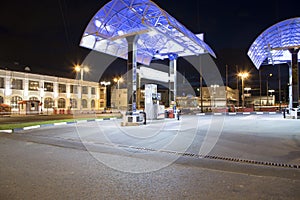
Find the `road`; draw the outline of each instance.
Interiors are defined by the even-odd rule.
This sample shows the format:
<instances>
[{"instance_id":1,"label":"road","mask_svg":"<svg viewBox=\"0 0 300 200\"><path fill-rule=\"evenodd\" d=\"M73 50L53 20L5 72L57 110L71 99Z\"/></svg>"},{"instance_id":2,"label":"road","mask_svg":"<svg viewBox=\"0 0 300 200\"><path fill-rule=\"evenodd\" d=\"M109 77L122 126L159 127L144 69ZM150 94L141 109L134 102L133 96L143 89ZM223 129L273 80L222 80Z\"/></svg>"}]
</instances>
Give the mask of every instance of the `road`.
<instances>
[{"instance_id":1,"label":"road","mask_svg":"<svg viewBox=\"0 0 300 200\"><path fill-rule=\"evenodd\" d=\"M235 162L218 159L203 158L195 155L203 154L210 150L207 155L215 155L220 158L225 157L299 165L300 138L298 120L282 120L280 116L245 116L216 117L212 116L185 116L180 120L150 121L148 125L136 127L121 127L119 120L113 121L93 122L36 129L13 134L0 134L0 177L1 181L0 194L0 199L297 199L300 195L300 169L252 164L245 162ZM182 155L185 151L191 153Z\"/></svg>"}]
</instances>

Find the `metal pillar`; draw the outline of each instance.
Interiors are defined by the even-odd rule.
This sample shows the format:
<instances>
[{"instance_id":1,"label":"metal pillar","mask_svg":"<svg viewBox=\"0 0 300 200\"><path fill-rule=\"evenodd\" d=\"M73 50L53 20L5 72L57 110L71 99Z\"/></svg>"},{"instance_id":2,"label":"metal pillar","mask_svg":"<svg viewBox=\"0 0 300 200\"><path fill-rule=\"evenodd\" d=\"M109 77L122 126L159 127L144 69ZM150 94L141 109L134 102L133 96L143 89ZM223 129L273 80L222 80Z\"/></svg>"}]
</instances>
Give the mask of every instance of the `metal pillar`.
<instances>
[{"instance_id":1,"label":"metal pillar","mask_svg":"<svg viewBox=\"0 0 300 200\"><path fill-rule=\"evenodd\" d=\"M141 109L141 78L139 73L137 73L137 93L136 100L137 108L140 109Z\"/></svg>"},{"instance_id":2,"label":"metal pillar","mask_svg":"<svg viewBox=\"0 0 300 200\"><path fill-rule=\"evenodd\" d=\"M137 54L137 46L136 44L138 39L138 35L134 35L132 36L126 37L126 39L128 43L128 51L127 70L127 110L135 112L136 110L136 100L137 80L137 64L136 60Z\"/></svg>"},{"instance_id":3,"label":"metal pillar","mask_svg":"<svg viewBox=\"0 0 300 200\"><path fill-rule=\"evenodd\" d=\"M242 79L242 108L244 111L245 102L244 89L244 77L240 78Z\"/></svg>"},{"instance_id":4,"label":"metal pillar","mask_svg":"<svg viewBox=\"0 0 300 200\"><path fill-rule=\"evenodd\" d=\"M177 61L178 55L176 54L171 54L173 53L169 54L169 61L170 59L169 68L169 77L174 77L174 82L173 85L169 79L169 106L170 106L172 101L176 102L177 88Z\"/></svg>"},{"instance_id":5,"label":"metal pillar","mask_svg":"<svg viewBox=\"0 0 300 200\"><path fill-rule=\"evenodd\" d=\"M292 102L291 100L289 101L290 103L289 107L292 108L297 108L299 104L299 86L298 69L298 55L299 49L296 49L292 48L294 49L289 49L289 50L292 55L292 61L290 69L291 82L290 89L290 96L292 93Z\"/></svg>"}]
</instances>

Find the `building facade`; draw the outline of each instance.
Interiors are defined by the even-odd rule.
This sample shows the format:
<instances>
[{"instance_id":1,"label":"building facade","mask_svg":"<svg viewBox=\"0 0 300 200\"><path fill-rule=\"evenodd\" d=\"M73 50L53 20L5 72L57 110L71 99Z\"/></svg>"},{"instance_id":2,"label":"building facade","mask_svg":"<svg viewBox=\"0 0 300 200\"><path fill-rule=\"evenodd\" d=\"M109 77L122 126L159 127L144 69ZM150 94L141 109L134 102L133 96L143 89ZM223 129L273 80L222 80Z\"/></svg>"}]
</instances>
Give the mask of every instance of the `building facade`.
<instances>
[{"instance_id":1,"label":"building facade","mask_svg":"<svg viewBox=\"0 0 300 200\"><path fill-rule=\"evenodd\" d=\"M225 108L230 105L238 106L239 102L239 92L238 90L223 86L213 86L209 87L202 87L202 104L200 97L190 96L177 96L176 101L178 107L185 108L199 108L202 106L204 109L204 111L209 111L215 108ZM111 93L111 102L112 108L117 108L121 109L126 110L127 102L127 89L121 88L120 89L112 88ZM158 91L161 95L161 99L160 104L166 105L168 97L168 90L164 91ZM144 92L142 89L140 98L141 104L140 104L143 109L144 101Z\"/></svg>"},{"instance_id":2,"label":"building facade","mask_svg":"<svg viewBox=\"0 0 300 200\"><path fill-rule=\"evenodd\" d=\"M20 105L25 101L39 101L39 112L47 112L48 114L62 112L60 114L73 111L95 111L104 109L106 102L106 88L101 86L96 82L84 81L73 79L36 74L28 72L20 72L0 69L0 104L10 105L12 113L20 113L21 108Z\"/></svg>"}]
</instances>

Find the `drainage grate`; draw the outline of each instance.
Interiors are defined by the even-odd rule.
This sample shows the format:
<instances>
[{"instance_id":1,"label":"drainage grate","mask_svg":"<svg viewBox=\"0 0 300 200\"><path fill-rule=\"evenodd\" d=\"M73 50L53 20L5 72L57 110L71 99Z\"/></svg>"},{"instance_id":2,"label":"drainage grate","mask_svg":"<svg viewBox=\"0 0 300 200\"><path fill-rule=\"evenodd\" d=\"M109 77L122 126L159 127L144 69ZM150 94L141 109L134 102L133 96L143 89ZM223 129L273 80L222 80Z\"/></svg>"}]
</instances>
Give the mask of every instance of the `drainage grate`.
<instances>
[{"instance_id":1,"label":"drainage grate","mask_svg":"<svg viewBox=\"0 0 300 200\"><path fill-rule=\"evenodd\" d=\"M300 169L300 165L291 164L281 163L270 162L264 161L260 161L244 159L228 157L217 156L211 155L207 155L205 156L187 152L179 152L167 150L158 150L151 148L139 147L123 145L117 145L118 147L127 148L138 150L147 151L158 152L162 153L173 154L185 157L190 157L202 159L222 160L228 161L231 162L244 163L258 165L271 166L276 167L291 168L295 168Z\"/></svg>"}]
</instances>

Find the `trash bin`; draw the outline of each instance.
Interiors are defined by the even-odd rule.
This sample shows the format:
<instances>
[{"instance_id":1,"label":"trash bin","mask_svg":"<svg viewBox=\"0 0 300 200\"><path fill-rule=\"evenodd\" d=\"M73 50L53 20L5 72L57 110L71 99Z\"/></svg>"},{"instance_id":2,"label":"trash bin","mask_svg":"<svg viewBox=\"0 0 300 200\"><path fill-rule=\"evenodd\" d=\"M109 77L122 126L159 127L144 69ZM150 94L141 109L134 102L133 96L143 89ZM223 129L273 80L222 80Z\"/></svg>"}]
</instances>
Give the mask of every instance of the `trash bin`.
<instances>
[{"instance_id":1,"label":"trash bin","mask_svg":"<svg viewBox=\"0 0 300 200\"><path fill-rule=\"evenodd\" d=\"M167 113L169 113L169 118L174 118L174 114L173 110L171 110Z\"/></svg>"},{"instance_id":2,"label":"trash bin","mask_svg":"<svg viewBox=\"0 0 300 200\"><path fill-rule=\"evenodd\" d=\"M165 110L165 118L168 118L169 116L169 114L167 110Z\"/></svg>"}]
</instances>

